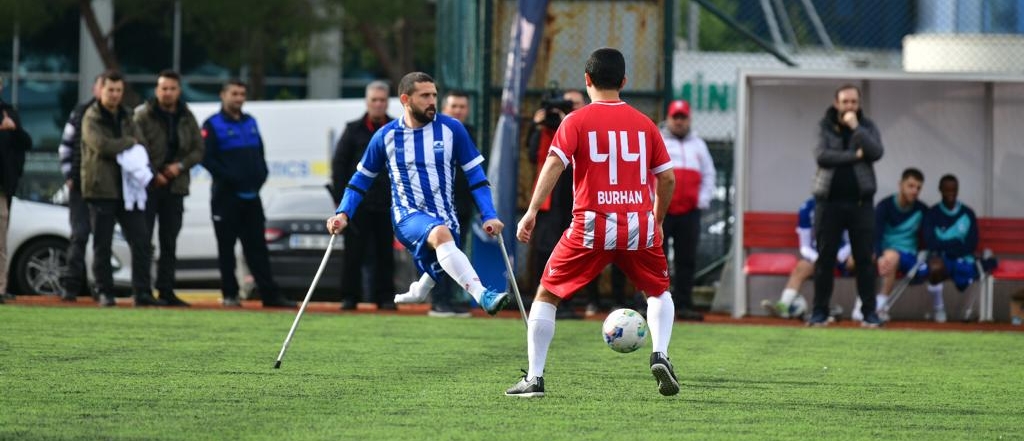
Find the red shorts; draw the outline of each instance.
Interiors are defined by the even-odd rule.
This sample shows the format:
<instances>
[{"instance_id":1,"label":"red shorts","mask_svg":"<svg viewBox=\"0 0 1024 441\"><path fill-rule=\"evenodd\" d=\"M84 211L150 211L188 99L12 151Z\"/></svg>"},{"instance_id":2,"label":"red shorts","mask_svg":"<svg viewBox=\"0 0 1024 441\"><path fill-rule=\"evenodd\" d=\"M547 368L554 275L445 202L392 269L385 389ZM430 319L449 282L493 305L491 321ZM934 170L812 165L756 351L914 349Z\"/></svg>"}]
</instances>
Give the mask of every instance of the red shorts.
<instances>
[{"instance_id":1,"label":"red shorts","mask_svg":"<svg viewBox=\"0 0 1024 441\"><path fill-rule=\"evenodd\" d=\"M584 247L578 239L568 238L563 234L546 264L540 283L550 292L563 299L569 299L579 290L600 274L609 263L614 263L629 279L637 289L649 295L659 295L668 290L669 282L667 260L661 247L633 250L620 249L612 250L593 249Z\"/></svg>"}]
</instances>

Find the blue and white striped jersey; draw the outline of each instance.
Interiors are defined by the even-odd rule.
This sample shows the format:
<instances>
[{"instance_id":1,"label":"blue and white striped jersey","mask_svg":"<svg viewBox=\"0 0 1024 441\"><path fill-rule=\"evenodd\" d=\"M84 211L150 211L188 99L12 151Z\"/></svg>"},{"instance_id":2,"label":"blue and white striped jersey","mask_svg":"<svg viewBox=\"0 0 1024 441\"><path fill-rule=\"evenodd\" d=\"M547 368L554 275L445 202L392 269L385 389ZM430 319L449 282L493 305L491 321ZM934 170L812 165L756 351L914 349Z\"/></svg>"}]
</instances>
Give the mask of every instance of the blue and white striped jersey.
<instances>
[{"instance_id":1,"label":"blue and white striped jersey","mask_svg":"<svg viewBox=\"0 0 1024 441\"><path fill-rule=\"evenodd\" d=\"M460 165L466 174L470 188L484 221L497 217L486 178L481 165L484 160L461 123L453 118L437 113L433 121L415 130L406 126L403 118L398 118L385 125L374 134L351 180L336 213L346 213L351 218L370 183L381 172L386 170L391 180L392 208L392 220L397 224L410 214L417 212L428 214L443 220L454 231L459 231L454 198L454 185L455 167Z\"/></svg>"}]
</instances>

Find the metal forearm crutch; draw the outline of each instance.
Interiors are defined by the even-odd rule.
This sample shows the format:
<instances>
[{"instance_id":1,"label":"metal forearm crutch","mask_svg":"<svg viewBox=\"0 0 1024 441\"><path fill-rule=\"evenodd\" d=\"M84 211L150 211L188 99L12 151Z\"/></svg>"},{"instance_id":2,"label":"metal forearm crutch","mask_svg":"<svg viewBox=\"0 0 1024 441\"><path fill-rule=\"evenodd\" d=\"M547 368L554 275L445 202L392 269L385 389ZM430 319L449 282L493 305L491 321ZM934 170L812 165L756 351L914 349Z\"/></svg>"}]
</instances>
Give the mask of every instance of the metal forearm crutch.
<instances>
[{"instance_id":1,"label":"metal forearm crutch","mask_svg":"<svg viewBox=\"0 0 1024 441\"><path fill-rule=\"evenodd\" d=\"M306 294L304 299L284 342L275 364L274 367L276 369L280 368L282 360L288 348L302 316L311 298L313 292L325 268L327 262L332 251L337 234L332 234L329 241L328 245L322 260L310 287Z\"/></svg>"},{"instance_id":2,"label":"metal forearm crutch","mask_svg":"<svg viewBox=\"0 0 1024 441\"><path fill-rule=\"evenodd\" d=\"M518 288L513 269L502 235L497 235L500 246L501 253L505 263L507 271L507 277L512 287L524 324L528 328L528 320L523 301Z\"/></svg>"},{"instance_id":3,"label":"metal forearm crutch","mask_svg":"<svg viewBox=\"0 0 1024 441\"><path fill-rule=\"evenodd\" d=\"M974 304L979 299L981 292L985 290L985 284L987 275L981 263L981 259L975 259L975 267L978 274L978 289L972 290L967 299L964 303L962 309L962 321L966 323L970 320L970 316L973 314Z\"/></svg>"},{"instance_id":4,"label":"metal forearm crutch","mask_svg":"<svg viewBox=\"0 0 1024 441\"><path fill-rule=\"evenodd\" d=\"M900 280L894 288L890 297L884 306L883 310L887 312L891 310L891 308L902 295L913 280L921 266L924 265L927 258L927 251L920 251L917 256L917 259L913 267L907 273L904 278Z\"/></svg>"}]
</instances>

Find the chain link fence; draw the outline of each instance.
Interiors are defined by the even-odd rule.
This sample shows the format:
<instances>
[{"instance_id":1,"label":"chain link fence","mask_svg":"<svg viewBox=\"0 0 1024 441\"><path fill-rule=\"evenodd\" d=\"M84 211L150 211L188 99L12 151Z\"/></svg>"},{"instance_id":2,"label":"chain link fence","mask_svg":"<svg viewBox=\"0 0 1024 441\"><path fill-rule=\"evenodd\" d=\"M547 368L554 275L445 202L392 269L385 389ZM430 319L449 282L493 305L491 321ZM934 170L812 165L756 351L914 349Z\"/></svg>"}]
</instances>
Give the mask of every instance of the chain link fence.
<instances>
[{"instance_id":1,"label":"chain link fence","mask_svg":"<svg viewBox=\"0 0 1024 441\"><path fill-rule=\"evenodd\" d=\"M523 120L521 135L525 137L529 118L552 87L559 90L583 87L581 69L589 51L604 45L622 48L627 57L629 83L622 96L657 121L664 118L664 104L671 99L687 99L693 108L693 129L709 143L718 173L718 188L712 206L703 216L704 229L698 255L698 283L709 284L718 279L718 269L728 253L732 230L733 145L736 134L737 76L741 69L783 69L825 71L979 72L1024 75L1024 0L695 0L621 1L551 0L542 46L520 114ZM478 138L486 152L499 109L510 23L517 4L511 0L479 0L475 2L438 1L439 14L453 14L449 25L439 21L438 52L478 51L438 57L439 80L473 91ZM535 178L535 165L525 152L525 138L520 163L520 206L525 206ZM470 38L460 29L471 25L482 43L470 49L457 46Z\"/></svg>"},{"instance_id":2,"label":"chain link fence","mask_svg":"<svg viewBox=\"0 0 1024 441\"><path fill-rule=\"evenodd\" d=\"M850 70L884 70L918 72L978 72L1012 74L1024 74L1024 1L1010 0L677 0L675 21L680 26L676 32L671 97L690 100L694 111L694 128L709 140L731 142L735 135L736 78L739 69Z\"/></svg>"},{"instance_id":3,"label":"chain link fence","mask_svg":"<svg viewBox=\"0 0 1024 441\"><path fill-rule=\"evenodd\" d=\"M737 76L741 69L781 69L827 71L979 72L1021 75L1024 67L1024 2L1012 0L695 0L677 0L674 21L679 25L675 34L671 98L689 100L693 109L693 129L709 142L719 175L719 190L711 208L704 216L704 230L700 246L698 283L709 283L717 279L717 270L728 251L732 233L732 155L736 130Z\"/></svg>"}]
</instances>

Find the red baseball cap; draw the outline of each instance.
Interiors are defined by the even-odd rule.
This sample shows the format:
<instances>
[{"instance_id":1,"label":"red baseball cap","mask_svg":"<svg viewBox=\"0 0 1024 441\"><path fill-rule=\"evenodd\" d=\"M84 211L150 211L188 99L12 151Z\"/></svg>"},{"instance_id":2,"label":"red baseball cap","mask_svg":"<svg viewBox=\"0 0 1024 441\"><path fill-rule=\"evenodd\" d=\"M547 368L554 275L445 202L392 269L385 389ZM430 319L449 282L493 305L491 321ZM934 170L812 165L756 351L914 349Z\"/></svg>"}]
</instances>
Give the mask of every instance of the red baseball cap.
<instances>
[{"instance_id":1,"label":"red baseball cap","mask_svg":"<svg viewBox=\"0 0 1024 441\"><path fill-rule=\"evenodd\" d=\"M672 117L679 114L689 117L691 112L689 103L685 100L674 100L669 104L667 113L669 117Z\"/></svg>"}]
</instances>

